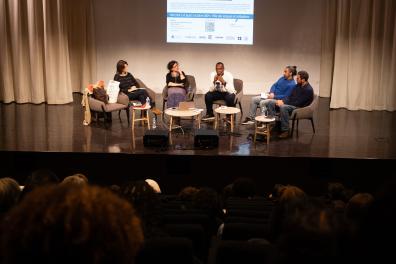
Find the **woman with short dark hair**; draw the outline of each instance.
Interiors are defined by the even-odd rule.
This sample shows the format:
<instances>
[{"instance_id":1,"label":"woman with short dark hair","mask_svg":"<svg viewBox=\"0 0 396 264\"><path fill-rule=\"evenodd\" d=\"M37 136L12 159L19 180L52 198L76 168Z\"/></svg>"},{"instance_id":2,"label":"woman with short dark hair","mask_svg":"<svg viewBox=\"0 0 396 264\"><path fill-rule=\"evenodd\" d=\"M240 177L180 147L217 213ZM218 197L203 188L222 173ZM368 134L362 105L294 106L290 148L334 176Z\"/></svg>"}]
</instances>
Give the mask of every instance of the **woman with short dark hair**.
<instances>
[{"instance_id":1,"label":"woman with short dark hair","mask_svg":"<svg viewBox=\"0 0 396 264\"><path fill-rule=\"evenodd\" d=\"M173 60L168 63L167 68L169 71L166 76L167 94L167 108L174 107L178 107L179 103L186 100L187 88L188 85L187 80L185 73L181 70L177 61Z\"/></svg>"},{"instance_id":2,"label":"woman with short dark hair","mask_svg":"<svg viewBox=\"0 0 396 264\"><path fill-rule=\"evenodd\" d=\"M150 100L150 104L153 108L153 113L158 114L160 113L158 109L154 109L155 104L154 102L154 98L150 98L149 96L148 92L144 89L138 89L138 84L136 80L132 74L128 70L128 63L124 60L120 60L117 62L116 69L117 71L114 77L114 80L120 82L119 87L121 92L122 92L128 96L129 100L135 100L139 101L143 106L146 102L147 96Z\"/></svg>"}]
</instances>

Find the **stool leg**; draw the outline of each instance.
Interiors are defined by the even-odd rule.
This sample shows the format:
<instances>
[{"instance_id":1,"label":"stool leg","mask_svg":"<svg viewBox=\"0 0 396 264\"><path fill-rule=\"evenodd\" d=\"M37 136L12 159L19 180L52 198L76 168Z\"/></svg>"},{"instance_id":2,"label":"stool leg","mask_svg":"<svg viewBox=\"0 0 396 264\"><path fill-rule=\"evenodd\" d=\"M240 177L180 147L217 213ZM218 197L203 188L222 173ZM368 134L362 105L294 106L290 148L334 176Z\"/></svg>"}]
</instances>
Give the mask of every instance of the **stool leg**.
<instances>
[{"instance_id":1,"label":"stool leg","mask_svg":"<svg viewBox=\"0 0 396 264\"><path fill-rule=\"evenodd\" d=\"M132 129L134 129L135 117L135 111L133 108L132 113Z\"/></svg>"},{"instance_id":2,"label":"stool leg","mask_svg":"<svg viewBox=\"0 0 396 264\"><path fill-rule=\"evenodd\" d=\"M150 121L149 114L149 110L146 110L146 115L148 128L150 131Z\"/></svg>"},{"instance_id":3,"label":"stool leg","mask_svg":"<svg viewBox=\"0 0 396 264\"><path fill-rule=\"evenodd\" d=\"M269 144L270 138L270 128L268 123L266 124L267 136L267 146Z\"/></svg>"},{"instance_id":4,"label":"stool leg","mask_svg":"<svg viewBox=\"0 0 396 264\"><path fill-rule=\"evenodd\" d=\"M215 114L215 118L214 129L217 129L218 118L218 114L216 112Z\"/></svg>"},{"instance_id":5,"label":"stool leg","mask_svg":"<svg viewBox=\"0 0 396 264\"><path fill-rule=\"evenodd\" d=\"M254 146L256 143L257 131L257 127L258 125L256 120L255 122L255 131L253 141L254 139Z\"/></svg>"},{"instance_id":6,"label":"stool leg","mask_svg":"<svg viewBox=\"0 0 396 264\"><path fill-rule=\"evenodd\" d=\"M233 132L234 126L234 114L231 114L231 132Z\"/></svg>"},{"instance_id":7,"label":"stool leg","mask_svg":"<svg viewBox=\"0 0 396 264\"><path fill-rule=\"evenodd\" d=\"M173 118L173 116L170 116L170 121L169 128L169 132L173 131L172 130Z\"/></svg>"}]
</instances>

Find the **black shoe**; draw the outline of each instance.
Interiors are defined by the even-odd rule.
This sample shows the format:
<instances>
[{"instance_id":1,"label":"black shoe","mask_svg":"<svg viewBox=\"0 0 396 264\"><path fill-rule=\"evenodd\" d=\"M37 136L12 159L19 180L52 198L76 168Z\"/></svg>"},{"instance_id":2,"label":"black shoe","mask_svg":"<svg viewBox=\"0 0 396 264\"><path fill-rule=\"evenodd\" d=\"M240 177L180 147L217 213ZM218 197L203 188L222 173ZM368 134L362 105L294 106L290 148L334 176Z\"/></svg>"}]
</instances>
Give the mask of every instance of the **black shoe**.
<instances>
[{"instance_id":1,"label":"black shoe","mask_svg":"<svg viewBox=\"0 0 396 264\"><path fill-rule=\"evenodd\" d=\"M251 118L247 117L245 119L241 124L243 125L247 125L254 124L254 122Z\"/></svg>"},{"instance_id":2,"label":"black shoe","mask_svg":"<svg viewBox=\"0 0 396 264\"><path fill-rule=\"evenodd\" d=\"M278 138L283 139L290 137L289 136L289 132L288 131L284 131L280 134L279 134Z\"/></svg>"},{"instance_id":3,"label":"black shoe","mask_svg":"<svg viewBox=\"0 0 396 264\"><path fill-rule=\"evenodd\" d=\"M214 115L212 114L207 114L201 119L204 121L214 120Z\"/></svg>"}]
</instances>

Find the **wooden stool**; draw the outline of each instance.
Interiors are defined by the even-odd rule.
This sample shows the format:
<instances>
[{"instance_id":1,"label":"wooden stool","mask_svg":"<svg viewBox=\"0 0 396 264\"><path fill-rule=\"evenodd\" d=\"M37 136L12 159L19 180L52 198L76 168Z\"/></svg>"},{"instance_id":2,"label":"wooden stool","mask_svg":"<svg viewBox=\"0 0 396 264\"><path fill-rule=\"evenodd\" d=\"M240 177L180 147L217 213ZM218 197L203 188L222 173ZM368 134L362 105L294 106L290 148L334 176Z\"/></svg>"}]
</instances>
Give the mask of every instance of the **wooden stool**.
<instances>
[{"instance_id":1,"label":"wooden stool","mask_svg":"<svg viewBox=\"0 0 396 264\"><path fill-rule=\"evenodd\" d=\"M256 144L257 133L258 134L260 134L266 136L267 140L267 144L269 144L270 138L270 124L274 122L275 120L275 118L269 118L265 116L256 116L255 119L255 129L254 140L254 144ZM264 124L261 126L259 126L260 123Z\"/></svg>"},{"instance_id":2,"label":"wooden stool","mask_svg":"<svg viewBox=\"0 0 396 264\"><path fill-rule=\"evenodd\" d=\"M141 121L142 125L143 127L146 120L148 129L150 129L150 122L149 115L149 111L151 108L151 106L146 104L142 106L131 106L132 114L132 129L134 129L134 123L140 121ZM141 112L141 116L140 118L136 118L136 110L140 110Z\"/></svg>"},{"instance_id":3,"label":"wooden stool","mask_svg":"<svg viewBox=\"0 0 396 264\"><path fill-rule=\"evenodd\" d=\"M236 114L240 113L240 109L233 107L221 106L215 109L214 110L215 114L215 118L214 129L218 129L217 128L220 118L220 116L221 114L230 115L230 119L231 131L232 133L234 129L234 116L236 116Z\"/></svg>"}]
</instances>

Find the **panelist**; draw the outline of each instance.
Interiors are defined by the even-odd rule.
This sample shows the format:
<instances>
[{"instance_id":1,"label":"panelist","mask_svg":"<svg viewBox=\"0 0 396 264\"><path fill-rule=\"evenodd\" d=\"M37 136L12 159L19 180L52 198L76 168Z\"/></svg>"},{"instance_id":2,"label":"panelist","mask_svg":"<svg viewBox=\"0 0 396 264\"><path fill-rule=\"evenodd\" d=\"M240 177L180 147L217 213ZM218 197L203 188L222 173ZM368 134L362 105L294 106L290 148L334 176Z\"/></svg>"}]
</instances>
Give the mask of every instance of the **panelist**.
<instances>
[{"instance_id":1,"label":"panelist","mask_svg":"<svg viewBox=\"0 0 396 264\"><path fill-rule=\"evenodd\" d=\"M227 106L234 107L235 105L235 100L236 92L234 88L234 81L233 76L230 72L226 71L223 63L219 61L216 65L215 71L210 74L210 79L211 85L208 92L205 94L206 114L203 120L209 120L214 119L213 108L213 102L217 100L224 100Z\"/></svg>"},{"instance_id":2,"label":"panelist","mask_svg":"<svg viewBox=\"0 0 396 264\"><path fill-rule=\"evenodd\" d=\"M174 107L178 107L179 103L186 100L187 89L188 85L187 80L185 73L181 70L178 61L173 60L168 63L167 68L169 71L166 76L166 88L164 92L164 96L167 96L167 107L169 108Z\"/></svg>"},{"instance_id":3,"label":"panelist","mask_svg":"<svg viewBox=\"0 0 396 264\"><path fill-rule=\"evenodd\" d=\"M157 115L162 113L161 111L155 108L155 103L153 98L150 98L148 93L145 89L138 89L138 84L136 80L132 74L128 70L128 64L125 60L121 60L117 62L116 69L116 73L113 80L120 82L119 87L121 92L127 95L130 100L135 100L139 101L143 106L146 102L148 96L150 99L150 103L152 107L152 112Z\"/></svg>"},{"instance_id":4,"label":"panelist","mask_svg":"<svg viewBox=\"0 0 396 264\"><path fill-rule=\"evenodd\" d=\"M284 70L283 77L279 78L277 82L273 84L267 96L263 98L261 95L252 97L251 101L249 114L246 118L242 124L245 125L250 124L254 124L254 120L256 115L257 106L261 108L266 107L269 101L274 100L281 100L285 98L290 95L296 84L294 77L297 72L297 66L286 66Z\"/></svg>"},{"instance_id":5,"label":"panelist","mask_svg":"<svg viewBox=\"0 0 396 264\"><path fill-rule=\"evenodd\" d=\"M268 102L267 106L269 115L274 116L276 111L279 111L280 115L281 127L281 132L278 138L287 138L289 135L289 117L292 112L296 109L302 107L308 106L313 100L313 89L308 81L310 75L305 71L299 71L297 75L297 84L290 95L282 100L272 100Z\"/></svg>"}]
</instances>

